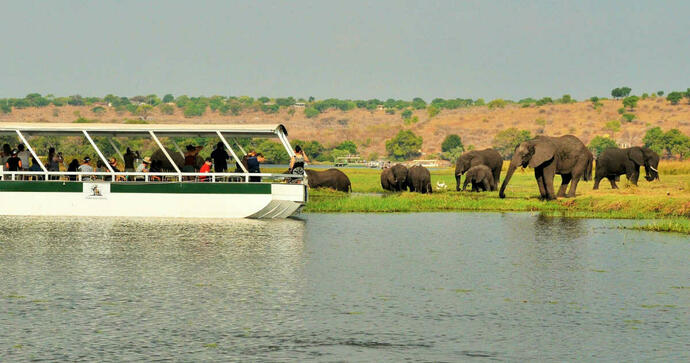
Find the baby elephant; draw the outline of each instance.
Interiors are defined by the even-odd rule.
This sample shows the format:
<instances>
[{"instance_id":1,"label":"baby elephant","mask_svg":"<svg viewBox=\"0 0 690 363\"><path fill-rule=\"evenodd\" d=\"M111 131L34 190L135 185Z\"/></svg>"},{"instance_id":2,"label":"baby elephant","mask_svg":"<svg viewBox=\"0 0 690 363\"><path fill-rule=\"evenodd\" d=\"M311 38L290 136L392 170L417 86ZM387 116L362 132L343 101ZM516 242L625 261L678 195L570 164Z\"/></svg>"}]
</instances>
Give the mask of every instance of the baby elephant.
<instances>
[{"instance_id":1,"label":"baby elephant","mask_svg":"<svg viewBox=\"0 0 690 363\"><path fill-rule=\"evenodd\" d=\"M466 178L463 185L463 191L465 190L468 183L472 182L472 192L486 191L490 191L492 186L494 182L492 171L488 166L482 165L477 165L470 168L466 173Z\"/></svg>"}]
</instances>

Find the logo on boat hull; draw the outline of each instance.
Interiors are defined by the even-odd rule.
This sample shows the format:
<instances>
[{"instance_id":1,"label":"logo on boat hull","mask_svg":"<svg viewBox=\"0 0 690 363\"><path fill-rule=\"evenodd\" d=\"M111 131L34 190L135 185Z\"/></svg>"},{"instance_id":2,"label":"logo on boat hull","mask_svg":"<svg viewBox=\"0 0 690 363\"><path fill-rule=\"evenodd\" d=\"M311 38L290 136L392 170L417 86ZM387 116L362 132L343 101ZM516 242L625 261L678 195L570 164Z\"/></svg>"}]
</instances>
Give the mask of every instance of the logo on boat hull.
<instances>
[{"instance_id":1,"label":"logo on boat hull","mask_svg":"<svg viewBox=\"0 0 690 363\"><path fill-rule=\"evenodd\" d=\"M110 193L110 183L83 183L83 194L86 199L106 199Z\"/></svg>"}]
</instances>

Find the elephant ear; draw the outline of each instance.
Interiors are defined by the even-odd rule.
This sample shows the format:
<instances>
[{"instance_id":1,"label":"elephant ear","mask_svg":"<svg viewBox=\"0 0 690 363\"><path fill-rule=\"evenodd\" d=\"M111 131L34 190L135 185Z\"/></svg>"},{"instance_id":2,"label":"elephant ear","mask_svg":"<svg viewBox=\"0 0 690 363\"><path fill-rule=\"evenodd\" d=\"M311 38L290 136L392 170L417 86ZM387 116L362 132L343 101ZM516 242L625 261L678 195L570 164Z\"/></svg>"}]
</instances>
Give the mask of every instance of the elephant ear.
<instances>
[{"instance_id":1,"label":"elephant ear","mask_svg":"<svg viewBox=\"0 0 690 363\"><path fill-rule=\"evenodd\" d=\"M534 144L534 152L529 162L528 166L534 168L552 159L555 155L555 149L554 145L548 142L541 141Z\"/></svg>"},{"instance_id":2,"label":"elephant ear","mask_svg":"<svg viewBox=\"0 0 690 363\"><path fill-rule=\"evenodd\" d=\"M632 160L635 164L640 165L644 165L644 156L640 148L632 148L628 150L628 156L630 160Z\"/></svg>"}]
</instances>

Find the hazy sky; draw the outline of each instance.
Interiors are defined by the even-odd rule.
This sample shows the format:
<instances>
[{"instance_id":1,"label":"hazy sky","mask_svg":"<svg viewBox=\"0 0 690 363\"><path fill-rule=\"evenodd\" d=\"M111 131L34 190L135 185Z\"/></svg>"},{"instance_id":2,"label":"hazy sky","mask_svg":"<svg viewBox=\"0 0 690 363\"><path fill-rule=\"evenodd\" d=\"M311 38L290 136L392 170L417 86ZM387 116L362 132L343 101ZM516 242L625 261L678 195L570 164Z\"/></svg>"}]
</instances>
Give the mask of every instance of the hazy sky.
<instances>
[{"instance_id":1,"label":"hazy sky","mask_svg":"<svg viewBox=\"0 0 690 363\"><path fill-rule=\"evenodd\" d=\"M690 1L403 1L399 0L339 1L55 1L1 0L0 5L0 97L21 97L31 92L60 95L151 94L228 95L360 98L486 98L556 97L568 92L576 98L608 95L614 86L629 86L636 92L690 88Z\"/></svg>"}]
</instances>

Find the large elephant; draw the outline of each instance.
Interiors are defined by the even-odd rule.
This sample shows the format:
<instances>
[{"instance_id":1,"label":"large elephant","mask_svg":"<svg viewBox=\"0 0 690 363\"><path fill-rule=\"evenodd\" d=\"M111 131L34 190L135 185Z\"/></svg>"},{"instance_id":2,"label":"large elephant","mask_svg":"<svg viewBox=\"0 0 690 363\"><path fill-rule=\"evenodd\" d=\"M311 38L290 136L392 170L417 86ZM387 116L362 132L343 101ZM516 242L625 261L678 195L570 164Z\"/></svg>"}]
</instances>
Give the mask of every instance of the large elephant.
<instances>
[{"instance_id":1,"label":"large elephant","mask_svg":"<svg viewBox=\"0 0 690 363\"><path fill-rule=\"evenodd\" d=\"M658 171L659 155L652 150L646 147L632 147L624 149L610 148L603 151L597 159L595 177L594 190L598 189L600 181L604 178L609 179L612 188L617 190L616 180L618 176L625 174L627 178L632 184L637 185L640 173L639 166L644 166L646 174L645 178L648 182L659 178Z\"/></svg>"},{"instance_id":2,"label":"large elephant","mask_svg":"<svg viewBox=\"0 0 690 363\"><path fill-rule=\"evenodd\" d=\"M351 183L346 174L339 170L334 168L333 168L322 171L318 171L310 169L305 170L307 177L307 183L310 188L329 188L344 192L351 192Z\"/></svg>"},{"instance_id":3,"label":"large elephant","mask_svg":"<svg viewBox=\"0 0 690 363\"><path fill-rule=\"evenodd\" d=\"M407 189L407 184L408 168L401 164L396 164L389 168L384 169L381 174L381 185L384 190L395 191L403 191Z\"/></svg>"},{"instance_id":4,"label":"large elephant","mask_svg":"<svg viewBox=\"0 0 690 363\"><path fill-rule=\"evenodd\" d=\"M407 185L411 192L418 192L423 194L428 193L432 193L431 180L430 173L428 169L420 165L416 165L409 168L407 179Z\"/></svg>"},{"instance_id":5,"label":"large elephant","mask_svg":"<svg viewBox=\"0 0 690 363\"><path fill-rule=\"evenodd\" d=\"M478 165L485 165L492 171L493 181L491 188L492 191L497 190L497 186L500 180L500 175L503 164L503 160L500 154L496 150L489 148L490 149L479 150L475 150L464 153L457 159L455 171L456 183L456 191L460 191L461 175L466 172L472 167Z\"/></svg>"},{"instance_id":6,"label":"large elephant","mask_svg":"<svg viewBox=\"0 0 690 363\"><path fill-rule=\"evenodd\" d=\"M494 183L493 174L490 168L485 165L476 165L467 170L465 180L463 184L462 191L466 190L467 184L472 183L472 192L486 191L490 191L491 187Z\"/></svg>"},{"instance_id":7,"label":"large elephant","mask_svg":"<svg viewBox=\"0 0 690 363\"><path fill-rule=\"evenodd\" d=\"M175 172L175 169L164 154L161 149L156 149L151 156L152 163L155 162L160 162L163 172ZM184 166L184 157L178 152L172 150L166 147L167 152L180 170L182 170ZM204 158L197 154L195 161L195 169L199 170L204 163Z\"/></svg>"},{"instance_id":8,"label":"large elephant","mask_svg":"<svg viewBox=\"0 0 690 363\"><path fill-rule=\"evenodd\" d=\"M571 134L559 137L540 136L520 144L516 148L506 176L500 188L499 196L505 199L505 189L518 166L534 168L535 178L539 188L541 198L549 200L556 199L556 196L565 197L568 184L572 183L568 192L568 197L575 197L576 189L580 178L584 177L588 179L586 175L587 169L591 170L591 154L580 140ZM557 195L554 191L553 179L556 173L562 176L562 183Z\"/></svg>"}]
</instances>

